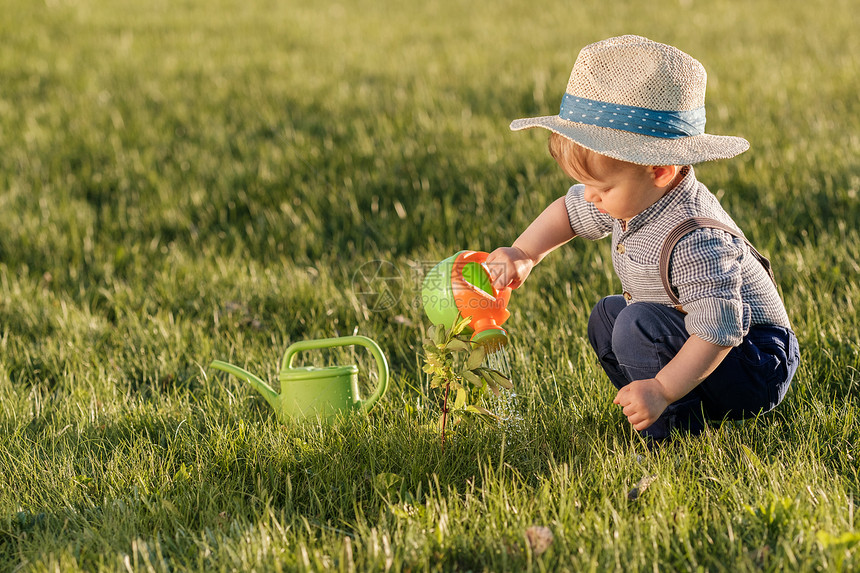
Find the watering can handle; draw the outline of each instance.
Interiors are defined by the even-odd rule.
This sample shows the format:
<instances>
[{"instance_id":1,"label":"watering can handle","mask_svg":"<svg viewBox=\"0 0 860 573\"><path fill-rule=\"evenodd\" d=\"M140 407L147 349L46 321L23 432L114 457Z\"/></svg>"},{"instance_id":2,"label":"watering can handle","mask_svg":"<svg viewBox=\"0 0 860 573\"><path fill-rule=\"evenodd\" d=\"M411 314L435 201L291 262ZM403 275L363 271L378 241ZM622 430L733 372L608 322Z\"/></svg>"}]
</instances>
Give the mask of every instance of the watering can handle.
<instances>
[{"instance_id":1,"label":"watering can handle","mask_svg":"<svg viewBox=\"0 0 860 573\"><path fill-rule=\"evenodd\" d=\"M364 336L346 336L340 337L300 341L290 345L286 350L282 362L282 371L292 367L293 359L298 352L305 350L357 345L366 347L375 358L379 377L377 387L373 394L361 403L360 412L366 412L374 405L377 400L383 396L387 389L389 380L389 370L387 361L382 351L375 341Z\"/></svg>"}]
</instances>

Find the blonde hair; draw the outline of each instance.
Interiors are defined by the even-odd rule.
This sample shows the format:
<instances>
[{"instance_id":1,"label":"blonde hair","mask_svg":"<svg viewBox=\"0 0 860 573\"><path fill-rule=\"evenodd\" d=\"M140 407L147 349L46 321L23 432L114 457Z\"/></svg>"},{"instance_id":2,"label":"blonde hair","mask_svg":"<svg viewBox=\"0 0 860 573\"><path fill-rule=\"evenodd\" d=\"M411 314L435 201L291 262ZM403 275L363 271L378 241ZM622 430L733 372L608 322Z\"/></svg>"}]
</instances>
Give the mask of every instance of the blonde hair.
<instances>
[{"instance_id":1,"label":"blonde hair","mask_svg":"<svg viewBox=\"0 0 860 573\"><path fill-rule=\"evenodd\" d=\"M551 132L548 144L550 154L561 167L568 167L570 172L594 179L600 179L600 175L608 170L622 168L646 168L644 166L615 159L590 150L555 132Z\"/></svg>"}]
</instances>

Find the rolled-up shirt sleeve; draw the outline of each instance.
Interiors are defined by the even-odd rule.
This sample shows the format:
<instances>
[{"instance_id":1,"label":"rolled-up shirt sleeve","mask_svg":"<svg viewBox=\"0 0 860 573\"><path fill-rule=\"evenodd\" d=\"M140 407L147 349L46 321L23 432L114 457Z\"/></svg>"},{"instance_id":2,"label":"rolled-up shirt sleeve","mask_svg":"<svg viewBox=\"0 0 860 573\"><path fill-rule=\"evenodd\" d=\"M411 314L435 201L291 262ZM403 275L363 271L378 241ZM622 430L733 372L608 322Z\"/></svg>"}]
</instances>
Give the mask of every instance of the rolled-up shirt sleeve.
<instances>
[{"instance_id":1,"label":"rolled-up shirt sleeve","mask_svg":"<svg viewBox=\"0 0 860 573\"><path fill-rule=\"evenodd\" d=\"M600 239L610 234L612 230L612 218L608 215L600 212L590 203L584 199L584 185L579 184L570 187L565 197L565 205L567 210L571 228L577 236L591 240Z\"/></svg>"},{"instance_id":2,"label":"rolled-up shirt sleeve","mask_svg":"<svg viewBox=\"0 0 860 573\"><path fill-rule=\"evenodd\" d=\"M670 269L670 280L677 290L679 299L686 313L685 326L690 335L694 334L704 340L720 346L738 346L749 330L751 319L750 305L744 303L741 296L742 277L741 262L746 250L743 240L717 229L700 229L689 234L680 241L673 251Z\"/></svg>"}]
</instances>

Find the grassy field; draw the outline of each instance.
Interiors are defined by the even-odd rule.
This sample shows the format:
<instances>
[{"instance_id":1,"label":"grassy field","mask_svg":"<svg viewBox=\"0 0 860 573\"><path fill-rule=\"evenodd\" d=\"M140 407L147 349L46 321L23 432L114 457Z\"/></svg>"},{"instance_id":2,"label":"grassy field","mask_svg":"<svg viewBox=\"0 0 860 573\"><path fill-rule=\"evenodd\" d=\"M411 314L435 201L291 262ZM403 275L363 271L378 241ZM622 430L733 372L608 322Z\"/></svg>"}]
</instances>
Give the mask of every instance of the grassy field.
<instances>
[{"instance_id":1,"label":"grassy field","mask_svg":"<svg viewBox=\"0 0 860 573\"><path fill-rule=\"evenodd\" d=\"M0 571L376 570L380 571L621 570L860 570L860 528L855 518L860 450L860 266L860 44L853 1L787 1L525 2L251 1L0 0L0 386ZM508 243L569 184L546 153L546 133L509 133L510 119L556 111L574 59L584 44L626 32L678 45L708 68L708 132L746 136L753 148L735 160L702 165L696 172L772 262L804 357L786 401L774 412L741 425L724 425L650 454L611 403L612 393L584 337L588 313L599 297L619 291L606 244L577 241L548 257L511 300L511 355L516 395L507 399L505 424L460 423L443 449L430 425L439 414L438 396L420 372L421 335L428 325L418 301L420 279L427 266L463 248L488 250ZM291 341L355 333L378 340L392 365L391 388L369 417L351 416L332 424L280 425L266 402L244 382L206 369L213 357L229 360L276 380L280 356ZM360 348L306 355L306 363L357 363L367 373L373 362ZM394 305L373 296L384 284L391 288ZM644 477L651 483L635 500L627 495ZM552 533L548 548L535 543L536 533Z\"/></svg>"}]
</instances>

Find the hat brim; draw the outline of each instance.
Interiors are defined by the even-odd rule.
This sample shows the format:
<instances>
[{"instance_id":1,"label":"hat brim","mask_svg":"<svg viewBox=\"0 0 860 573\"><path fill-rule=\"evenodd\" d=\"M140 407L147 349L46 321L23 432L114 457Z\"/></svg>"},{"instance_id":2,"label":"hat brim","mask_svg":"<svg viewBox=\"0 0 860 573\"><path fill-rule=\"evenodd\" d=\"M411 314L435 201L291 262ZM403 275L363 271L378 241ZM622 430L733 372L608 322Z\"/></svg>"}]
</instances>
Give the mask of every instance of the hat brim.
<instances>
[{"instance_id":1,"label":"hat brim","mask_svg":"<svg viewBox=\"0 0 860 573\"><path fill-rule=\"evenodd\" d=\"M517 131L537 127L541 127L557 133L594 152L627 162L643 165L688 165L712 160L731 158L749 149L749 141L739 137L706 134L670 139L660 138L609 128L595 126L566 120L556 115L519 119L513 121L510 125L510 130Z\"/></svg>"}]
</instances>

